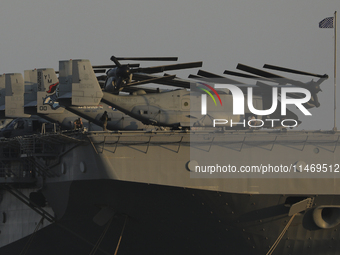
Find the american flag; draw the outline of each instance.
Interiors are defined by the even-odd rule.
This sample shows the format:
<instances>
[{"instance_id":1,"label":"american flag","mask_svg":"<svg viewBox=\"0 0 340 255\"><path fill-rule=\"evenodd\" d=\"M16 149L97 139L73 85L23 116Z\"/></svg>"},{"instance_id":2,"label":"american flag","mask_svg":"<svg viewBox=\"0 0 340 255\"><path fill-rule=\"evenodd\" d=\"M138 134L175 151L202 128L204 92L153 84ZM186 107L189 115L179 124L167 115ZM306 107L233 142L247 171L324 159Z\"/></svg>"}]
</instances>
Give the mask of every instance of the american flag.
<instances>
[{"instance_id":1,"label":"american flag","mask_svg":"<svg viewBox=\"0 0 340 255\"><path fill-rule=\"evenodd\" d=\"M334 18L335 17L329 17L327 18L326 18L319 22L319 28L333 28Z\"/></svg>"}]
</instances>

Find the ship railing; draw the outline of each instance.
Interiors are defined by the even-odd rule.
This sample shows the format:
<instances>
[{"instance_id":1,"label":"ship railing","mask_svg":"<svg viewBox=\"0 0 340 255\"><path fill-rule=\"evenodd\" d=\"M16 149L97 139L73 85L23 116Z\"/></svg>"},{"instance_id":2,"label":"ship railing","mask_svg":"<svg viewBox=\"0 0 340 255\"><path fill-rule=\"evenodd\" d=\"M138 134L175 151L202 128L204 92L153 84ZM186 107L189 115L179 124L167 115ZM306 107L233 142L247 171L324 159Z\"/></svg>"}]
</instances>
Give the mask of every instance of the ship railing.
<instances>
[{"instance_id":1,"label":"ship railing","mask_svg":"<svg viewBox=\"0 0 340 255\"><path fill-rule=\"evenodd\" d=\"M266 150L271 151L278 145L292 148L302 152L307 145L312 144L319 148L322 148L334 153L340 140L340 133L336 133L327 131L275 131L240 131L235 131L213 132L189 131L133 131L92 131L87 133L87 137L97 155L109 150L110 153L115 153L119 146L145 145L144 153L147 153L151 145L161 146L167 144L177 144L177 148L171 149L178 154L182 145L197 146L208 146L207 151L210 151L213 146L230 145L231 149L241 152L244 148L253 147L258 147Z\"/></svg>"},{"instance_id":2,"label":"ship railing","mask_svg":"<svg viewBox=\"0 0 340 255\"><path fill-rule=\"evenodd\" d=\"M45 134L49 131L53 133L57 133L57 124L55 123L42 123L41 134ZM49 129L45 126L48 125L48 126L52 125L52 130L47 130Z\"/></svg>"},{"instance_id":3,"label":"ship railing","mask_svg":"<svg viewBox=\"0 0 340 255\"><path fill-rule=\"evenodd\" d=\"M18 142L20 145L20 156L23 157L27 157L37 155L45 155L49 153L55 154L55 147L43 141L41 141L40 136L34 135L35 136L21 137L17 137L15 138Z\"/></svg>"},{"instance_id":4,"label":"ship railing","mask_svg":"<svg viewBox=\"0 0 340 255\"><path fill-rule=\"evenodd\" d=\"M9 184L7 183L17 184L34 183L36 179L36 172L33 164L25 159L15 161L11 160L1 160L0 163L0 184Z\"/></svg>"}]
</instances>

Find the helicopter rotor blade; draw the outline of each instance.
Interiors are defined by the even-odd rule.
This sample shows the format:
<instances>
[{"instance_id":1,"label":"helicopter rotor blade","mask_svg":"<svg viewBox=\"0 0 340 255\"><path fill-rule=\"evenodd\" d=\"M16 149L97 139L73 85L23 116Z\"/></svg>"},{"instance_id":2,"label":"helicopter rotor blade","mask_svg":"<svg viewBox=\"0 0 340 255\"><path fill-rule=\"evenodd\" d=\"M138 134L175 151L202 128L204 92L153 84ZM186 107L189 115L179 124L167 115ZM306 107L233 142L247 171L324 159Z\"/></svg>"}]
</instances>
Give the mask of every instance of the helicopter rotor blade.
<instances>
[{"instance_id":1,"label":"helicopter rotor blade","mask_svg":"<svg viewBox=\"0 0 340 255\"><path fill-rule=\"evenodd\" d=\"M190 88L190 83L191 85L192 81L180 79L181 78L173 78L175 79L167 80L154 80L153 83L159 84L172 86L182 88ZM141 81L144 80L152 78L161 77L163 76L161 76L151 75L139 73L134 73L133 76L133 80Z\"/></svg>"},{"instance_id":2,"label":"helicopter rotor blade","mask_svg":"<svg viewBox=\"0 0 340 255\"><path fill-rule=\"evenodd\" d=\"M106 69L94 69L94 71L93 69L94 73L105 73L106 71Z\"/></svg>"},{"instance_id":3,"label":"helicopter rotor blade","mask_svg":"<svg viewBox=\"0 0 340 255\"><path fill-rule=\"evenodd\" d=\"M126 85L127 86L136 86L145 84L149 83L165 81L174 79L175 77L176 79L176 75L167 75L169 76L165 76L152 78L145 80L140 81L132 82Z\"/></svg>"},{"instance_id":4,"label":"helicopter rotor blade","mask_svg":"<svg viewBox=\"0 0 340 255\"><path fill-rule=\"evenodd\" d=\"M257 75L267 78L272 79L285 79L287 78L271 73L258 69L245 65L239 63L236 68L243 71Z\"/></svg>"},{"instance_id":5,"label":"helicopter rotor blade","mask_svg":"<svg viewBox=\"0 0 340 255\"><path fill-rule=\"evenodd\" d=\"M91 67L95 69L98 68L103 68L108 69L115 68L118 66L114 65L95 65L97 66L93 66ZM129 64L130 67L138 67L141 65L139 64ZM124 66L123 64L122 66Z\"/></svg>"},{"instance_id":6,"label":"helicopter rotor blade","mask_svg":"<svg viewBox=\"0 0 340 255\"><path fill-rule=\"evenodd\" d=\"M323 75L310 73L308 72L301 71L293 69L286 68L272 65L266 64L262 67L265 68L280 71L285 72L297 74L303 75L312 76L320 78L328 78L328 75L326 74Z\"/></svg>"},{"instance_id":7,"label":"helicopter rotor blade","mask_svg":"<svg viewBox=\"0 0 340 255\"><path fill-rule=\"evenodd\" d=\"M107 79L107 75L100 75L102 76L98 76L96 77L98 81L105 81Z\"/></svg>"},{"instance_id":8,"label":"helicopter rotor blade","mask_svg":"<svg viewBox=\"0 0 340 255\"><path fill-rule=\"evenodd\" d=\"M320 85L324 80L328 79L328 75L326 74L322 75L305 72L281 67L270 65L264 64L264 68L272 69L280 71L304 75L312 76L320 78L318 81L314 82L313 80L309 82L305 83L297 81L286 79L287 81L288 82L296 86L298 86L309 90L310 91L313 98L309 103L318 107L320 106L318 99L317 93L321 91L320 86Z\"/></svg>"},{"instance_id":9,"label":"helicopter rotor blade","mask_svg":"<svg viewBox=\"0 0 340 255\"><path fill-rule=\"evenodd\" d=\"M177 61L178 59L178 57L127 57L129 58L122 57L118 57L115 59L120 60L125 60L142 61Z\"/></svg>"},{"instance_id":10,"label":"helicopter rotor blade","mask_svg":"<svg viewBox=\"0 0 340 255\"><path fill-rule=\"evenodd\" d=\"M197 75L204 76L202 77L209 78L224 78L226 77L222 76L209 72L203 70L199 70L197 73Z\"/></svg>"},{"instance_id":11,"label":"helicopter rotor blade","mask_svg":"<svg viewBox=\"0 0 340 255\"><path fill-rule=\"evenodd\" d=\"M212 83L210 82L219 83L225 83L227 82L223 79L225 78L214 78L214 80L210 79L212 78L207 78L202 76L190 74L188 77L189 78L197 80L201 82Z\"/></svg>"},{"instance_id":12,"label":"helicopter rotor blade","mask_svg":"<svg viewBox=\"0 0 340 255\"><path fill-rule=\"evenodd\" d=\"M205 78L201 76L197 75L190 74L188 77L188 78L200 80L204 80Z\"/></svg>"},{"instance_id":13,"label":"helicopter rotor blade","mask_svg":"<svg viewBox=\"0 0 340 255\"><path fill-rule=\"evenodd\" d=\"M237 67L237 69L247 72L257 75L274 80L276 82L281 85L290 84L291 84L298 87L302 87L308 89L306 84L302 82L286 78L282 76L258 69L248 66L242 64L238 64Z\"/></svg>"},{"instance_id":14,"label":"helicopter rotor blade","mask_svg":"<svg viewBox=\"0 0 340 255\"><path fill-rule=\"evenodd\" d=\"M120 91L125 92L127 92L131 94L132 93L139 90L143 90L144 91L148 94L155 93L159 93L160 91L160 89L158 88L147 88L143 87L141 88L137 86L138 87L129 86L125 87Z\"/></svg>"},{"instance_id":15,"label":"helicopter rotor blade","mask_svg":"<svg viewBox=\"0 0 340 255\"><path fill-rule=\"evenodd\" d=\"M229 71L230 70L226 70L225 69L224 74L236 76L244 78L254 79L257 80L268 81L272 82L272 81L276 82L274 80L270 79L257 76L250 75L237 72Z\"/></svg>"},{"instance_id":16,"label":"helicopter rotor blade","mask_svg":"<svg viewBox=\"0 0 340 255\"><path fill-rule=\"evenodd\" d=\"M221 83L236 84L243 84L243 83L226 77L222 76L209 72L203 70L199 70L197 74L198 75L205 77L206 78L213 79L215 80L210 82L213 82Z\"/></svg>"},{"instance_id":17,"label":"helicopter rotor blade","mask_svg":"<svg viewBox=\"0 0 340 255\"><path fill-rule=\"evenodd\" d=\"M142 68L132 69L132 73L140 72L143 73L150 73L148 74L154 73L158 73L166 71L179 70L191 68L201 67L203 63L201 61L199 62L182 63L180 64L167 65L151 67Z\"/></svg>"}]
</instances>

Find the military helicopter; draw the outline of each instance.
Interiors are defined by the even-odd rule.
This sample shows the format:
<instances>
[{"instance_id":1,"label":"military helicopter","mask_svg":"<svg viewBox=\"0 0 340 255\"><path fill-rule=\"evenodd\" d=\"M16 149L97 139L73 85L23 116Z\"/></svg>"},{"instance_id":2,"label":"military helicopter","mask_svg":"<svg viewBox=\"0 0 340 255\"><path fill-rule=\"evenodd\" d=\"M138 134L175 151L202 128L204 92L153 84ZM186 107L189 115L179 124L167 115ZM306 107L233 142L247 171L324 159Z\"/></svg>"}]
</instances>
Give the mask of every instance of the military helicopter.
<instances>
[{"instance_id":1,"label":"military helicopter","mask_svg":"<svg viewBox=\"0 0 340 255\"><path fill-rule=\"evenodd\" d=\"M71 107L80 106L94 106L99 104L103 96L102 90L98 82L92 67L88 60L73 60L72 62L64 61L60 61L60 69L59 78L60 82L59 87L58 101L68 109ZM146 93L144 89L141 90L133 86L151 83L149 82L172 84L177 82L174 76L164 75L166 76L150 76L149 74L139 73L139 71L148 72L160 72L163 70L171 70L201 66L202 62L191 63L179 64L157 67L130 69L121 65L120 66L128 73L130 73L129 78L124 78L128 76L126 75L122 77L118 76L113 76L113 73L120 75L122 72L117 68L113 70L112 69L107 72L109 75L105 79L105 88L111 91L113 96L114 95L118 97L117 92L122 91L132 93L132 98L135 94L137 96ZM162 93L156 93L160 91L156 89L147 89L149 94L164 94ZM143 117L137 120L143 120L145 124L149 124ZM139 81L132 82L132 79L139 79ZM133 115L129 115L133 118L137 119ZM70 75L72 75L72 79L69 79Z\"/></svg>"},{"instance_id":2,"label":"military helicopter","mask_svg":"<svg viewBox=\"0 0 340 255\"><path fill-rule=\"evenodd\" d=\"M0 114L1 118L8 119L14 122L5 121L4 126L5 133L7 134L11 133L10 130L20 129L20 132L13 132L21 135L30 134L38 129L35 127L38 126L36 123L40 122L40 131L42 123L47 123L37 116L37 111L32 111L26 110L36 106L36 100L32 101L33 90L34 86L29 82L37 72L36 70L31 72L29 71L25 71L25 81L21 73L7 74L0 76ZM34 118L34 120L29 120L29 118ZM20 118L20 121L16 119L16 118ZM20 124L13 125L18 122ZM53 117L51 120L54 121ZM33 129L30 127L34 127Z\"/></svg>"},{"instance_id":3,"label":"military helicopter","mask_svg":"<svg viewBox=\"0 0 340 255\"><path fill-rule=\"evenodd\" d=\"M243 84L237 81L228 78L203 71L199 71L198 76L189 75L189 78L195 78L201 81L197 83L177 78L165 80L169 75L161 76L137 74L133 76L143 82L154 78L156 83L181 87L181 89L153 94L147 93L136 95L117 95L116 91L106 88L111 88L110 79L107 79L102 93L99 84L90 87L92 91L88 90L87 86L80 86L78 91L70 91L71 85L63 84L64 93L72 97L72 103L80 101L85 105L90 103L89 98L94 99L89 95L97 95L96 100L100 100L105 103L146 124L172 127L173 128L182 128L214 126L214 120L224 120L223 125L229 128L250 128L245 124L255 117L254 112L250 110L249 105L239 114L234 114L233 109L237 106L234 102L232 93L230 89L219 89L218 92L211 86L206 83L224 83L237 85L237 87L247 95L249 87L253 89L251 95L247 97L252 101L252 109L255 108L264 112L268 109L276 108L268 114L264 114L267 121L266 123L261 116L257 115L255 119L262 122L261 128L268 128L283 127L282 121L294 122L296 127L300 122L296 114L285 108L284 117L282 115L282 103L277 99L279 94L282 97L281 89L285 91L285 96L297 99L296 104L299 108L302 103L304 108L318 107L319 103L317 98L317 94L320 90L319 85L329 76L325 75L316 75L305 72L284 68L275 67L281 71L292 72L307 75L313 75L320 78L317 82L304 83L273 74L254 68L239 64L237 68L247 70L263 77L260 77L233 72L234 75L242 76L246 78L261 80L252 85ZM210 91L216 93L206 103L208 109L214 109L208 114L202 114L201 108L202 104L202 95ZM312 95L309 99L301 92L301 88ZM123 90L129 86L126 84L120 84L118 90ZM82 94L88 94L87 99L83 96L80 100L77 95ZM278 83L277 85L266 84L263 81ZM274 87L277 93L276 97L271 91ZM220 101L220 105L216 105L217 97ZM116 77L113 80L122 80ZM265 65L273 68L273 66ZM295 92L297 88L299 92Z\"/></svg>"},{"instance_id":4,"label":"military helicopter","mask_svg":"<svg viewBox=\"0 0 340 255\"><path fill-rule=\"evenodd\" d=\"M293 69L286 68L272 65L265 64L263 68L302 75L317 77L320 79L316 82L312 80L312 81L305 83L291 79L275 74L248 66L242 64L238 64L236 68L243 71L248 72L255 75L251 75L227 70L224 71L224 74L226 74L249 79L257 80L254 93L259 95L267 94L270 89L275 86L263 82L263 81L277 83L283 87L288 84L298 87L304 88L310 91L311 95L311 98L305 105L306 108L318 107L321 105L318 100L317 93L321 91L320 85L324 80L328 79L328 75L326 74L323 75L310 73ZM250 86L241 82L222 76L202 70L199 70L197 75L189 75L189 77L195 79L205 81L212 81L216 83L224 83L235 84L240 87L248 87ZM290 93L289 96L293 98L301 98L301 95Z\"/></svg>"},{"instance_id":5,"label":"military helicopter","mask_svg":"<svg viewBox=\"0 0 340 255\"><path fill-rule=\"evenodd\" d=\"M57 102L58 88L59 81L54 69L49 68L47 69L38 69L25 71L26 88L25 101L25 113L31 114L35 114L49 121L59 123L62 129L68 130L73 129L75 120L80 117L85 119L84 126L89 130L102 130L102 123L99 119L106 110L109 116L108 129L112 130L123 129L140 129L147 128L143 124L120 112L102 103L91 106L71 106L66 109Z\"/></svg>"},{"instance_id":6,"label":"military helicopter","mask_svg":"<svg viewBox=\"0 0 340 255\"><path fill-rule=\"evenodd\" d=\"M48 131L54 129L53 125L47 121L42 119L37 116L31 116L30 114L26 114L24 110L24 80L22 74L18 73L11 73L9 74L5 74L0 76L0 115L2 119L0 128L1 126L0 136L7 138L11 137L18 136L28 135L41 132L43 127Z\"/></svg>"},{"instance_id":7,"label":"military helicopter","mask_svg":"<svg viewBox=\"0 0 340 255\"><path fill-rule=\"evenodd\" d=\"M191 68L202 67L202 61L195 62L175 64L141 68L140 69L139 65L133 67L133 65L128 64L124 65L119 62L119 60L156 60L160 61L177 60L177 58L168 58L164 57L154 58L153 57L149 58L144 57L142 58L116 58L115 56L111 56L110 60L114 62L115 66L107 71L105 75L96 78L100 81L104 81L105 91L117 94L122 91L132 92L136 90L135 86L141 85L149 83L153 83L166 84L166 81L174 79L176 77L173 75L166 75L162 77L156 76L151 76L150 74L160 73L167 71L179 70ZM153 90L149 90L149 93L155 91ZM95 66L99 68L104 66Z\"/></svg>"},{"instance_id":8,"label":"military helicopter","mask_svg":"<svg viewBox=\"0 0 340 255\"><path fill-rule=\"evenodd\" d=\"M25 113L30 114L37 114L47 120L60 123L64 129L71 129L75 118L82 117L95 126L91 126L90 130L96 130L101 129L102 123L100 119L104 112L107 112L109 121L107 127L110 130L134 130L152 128L100 101L97 101L93 104L83 106L80 102L77 106L68 104L68 95L63 94L63 86L59 86L59 81L72 84L79 72L78 67L77 60L68 60L66 61L60 61L59 75L59 79L53 69L42 69L25 71ZM111 68L107 73L115 72L124 76L126 72L130 73L130 79L132 79L132 74L137 72L160 72L163 70L173 70L198 66L202 66L202 62L189 63L143 68L139 68L139 64L123 65L118 66L111 65L94 66L96 73L104 72L107 68ZM116 58L122 60L174 61L178 58L168 57L155 57L151 58ZM120 88L128 84L130 92L139 90L131 86L131 81L124 78L120 82ZM97 82L97 78L94 74L90 72L80 79L91 79L93 82ZM83 67L85 71L92 70L91 64L83 60L84 65ZM171 79L175 76L170 77L158 78L153 78L150 80L166 80ZM150 79L147 81L137 82L139 85L149 83ZM110 75L110 85L115 84ZM152 92L156 90L148 90L148 92ZM98 78L99 82L103 76ZM133 69L130 68L137 67Z\"/></svg>"},{"instance_id":9,"label":"military helicopter","mask_svg":"<svg viewBox=\"0 0 340 255\"><path fill-rule=\"evenodd\" d=\"M11 137L22 136L40 133L41 133L43 128L45 132L50 132L54 131L55 127L54 124L35 116L28 118L16 118L14 119L3 128L0 131L0 137L10 138Z\"/></svg>"},{"instance_id":10,"label":"military helicopter","mask_svg":"<svg viewBox=\"0 0 340 255\"><path fill-rule=\"evenodd\" d=\"M197 75L189 75L189 77L200 81L218 84L233 84L240 88L245 95L249 92L249 88L251 88L251 93L256 96L260 96L262 100L263 109L269 109L273 104L273 88L277 88L278 96L281 96L281 100L287 97L294 99L298 101L306 95L294 92L294 88L301 88L307 90L311 95L309 101L304 101L300 107L296 105L299 109L303 108L308 109L321 106L318 100L317 93L321 91L320 84L328 78L327 74L322 75L271 65L266 64L262 67L264 68L296 74L310 76L320 78L316 81L312 80L306 83L288 78L252 67L241 64L237 64L237 69L253 74L252 75L226 70L225 69L224 74L255 80L257 82L252 85L245 83L223 76L202 70L198 71ZM283 117L280 113L281 109L280 108L272 114L271 118L286 119L291 118L297 121L297 116L292 115L292 111ZM281 90L288 90L292 87L292 92L285 92L283 96ZM278 106L283 105L278 98ZM267 83L275 83L273 85Z\"/></svg>"}]
</instances>

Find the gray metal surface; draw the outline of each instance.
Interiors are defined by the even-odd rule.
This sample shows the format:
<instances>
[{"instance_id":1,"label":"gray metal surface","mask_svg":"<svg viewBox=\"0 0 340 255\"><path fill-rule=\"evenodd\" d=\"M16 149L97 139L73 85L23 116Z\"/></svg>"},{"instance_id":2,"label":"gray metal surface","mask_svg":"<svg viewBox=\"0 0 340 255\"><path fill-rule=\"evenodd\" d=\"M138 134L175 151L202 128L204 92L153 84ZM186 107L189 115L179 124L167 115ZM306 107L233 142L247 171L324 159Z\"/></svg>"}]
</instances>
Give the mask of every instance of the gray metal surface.
<instances>
[{"instance_id":1,"label":"gray metal surface","mask_svg":"<svg viewBox=\"0 0 340 255\"><path fill-rule=\"evenodd\" d=\"M228 178L228 176L217 176L213 178L190 178L196 176L188 170L187 164L192 160L198 160L202 158L208 158L221 152L226 155L229 163L238 167L242 165L259 165L263 164L280 165L293 165L300 161L306 164L321 164L325 163L333 165L337 164L338 144L339 133L332 134L319 132L246 132L242 131L236 132L229 131L222 133L215 133L199 132L195 137L196 141L190 143L191 136L189 132L155 132L147 133L129 132L109 133L101 132L88 134L88 138L92 141L93 145L89 144L72 150L61 158L65 166L73 166L67 174L62 175L58 178L47 180L52 182L88 179L104 178L181 187L189 187L201 189L228 192L263 194L340 194L338 173L294 173L295 178L288 177L284 174L280 175L276 173L268 177L258 174L260 178L249 178L245 176L238 178ZM86 173L82 173L78 168L81 161L86 168ZM61 165L51 168L56 173L60 173ZM191 154L200 157L192 159ZM219 145L223 140L223 146ZM96 166L99 161L100 167Z\"/></svg>"},{"instance_id":2,"label":"gray metal surface","mask_svg":"<svg viewBox=\"0 0 340 255\"><path fill-rule=\"evenodd\" d=\"M331 218L313 218L313 212L317 207L321 215L327 211L337 213L339 204L339 178L332 176L325 178L273 178L193 178L190 166L192 152L202 158L209 158L222 151L230 163L237 166L244 164L258 165L265 161L274 164L295 164L296 162L337 164L339 151L338 144L340 133L325 132L241 131L214 132L201 130L194 131L164 131L142 132L133 131L50 134L25 138L28 143L36 140L35 144L43 144L44 151L34 149L23 151L22 144L18 147L26 156L36 160L40 157L43 161L39 163L39 176L44 176L43 193L54 212L57 222L35 234L35 239L44 243L47 250L55 247L56 254L62 250L57 244L61 241L67 243L72 242L78 245L65 248L84 252L93 248L105 227L111 230L100 247L103 254L109 254L113 248L108 245L113 240L118 240L125 217L129 218L125 241L120 248L122 252L132 253L139 252L171 254L174 250L167 248L173 246L175 250L182 249L188 254L197 254L199 250L219 252L229 248L232 254L265 254L284 230L284 239L280 240L274 254L338 254L336 242L339 238L336 231L339 218L334 218L334 226L329 222ZM3 251L13 251L22 249L27 242L27 238L2 248ZM306 199L314 201L311 205L295 210ZM111 212L100 222L96 217L107 210ZM159 246L153 246L146 240L158 239ZM13 141L3 140L1 147L13 144ZM111 227L110 215L119 227ZM177 233L183 233L182 239L173 236ZM33 254L37 252L33 247L28 254ZM48 238L47 235L55 235L55 239ZM291 207L294 215L288 216ZM164 217L164 212L171 212L168 216ZM204 233L210 233L208 240ZM320 224L323 228L317 227L316 222ZM49 152L49 148L53 148L53 153ZM105 224L100 226L94 222ZM1 203L0 208L6 205ZM193 228L195 232L188 231Z\"/></svg>"}]
</instances>

